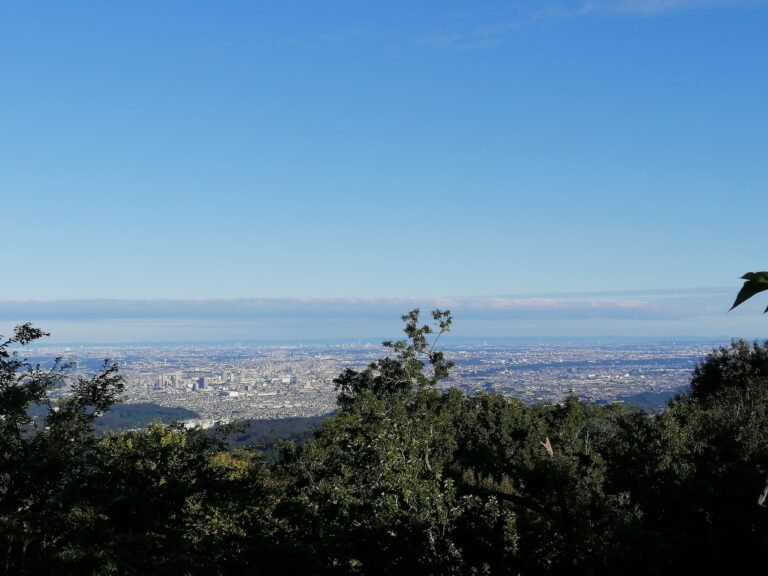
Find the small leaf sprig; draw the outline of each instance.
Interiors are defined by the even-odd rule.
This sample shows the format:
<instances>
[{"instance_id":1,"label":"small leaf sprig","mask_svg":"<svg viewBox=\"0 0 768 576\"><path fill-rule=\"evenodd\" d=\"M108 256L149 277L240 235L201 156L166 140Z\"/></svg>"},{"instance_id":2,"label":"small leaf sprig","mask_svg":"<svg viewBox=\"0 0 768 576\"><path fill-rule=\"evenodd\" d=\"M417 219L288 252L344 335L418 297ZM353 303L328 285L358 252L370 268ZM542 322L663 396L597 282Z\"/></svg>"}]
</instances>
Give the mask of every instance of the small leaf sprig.
<instances>
[{"instance_id":1,"label":"small leaf sprig","mask_svg":"<svg viewBox=\"0 0 768 576\"><path fill-rule=\"evenodd\" d=\"M761 292L768 290L768 271L763 271L759 272L751 272L744 274L741 278L745 280L744 284L736 297L735 301L730 310L732 310L753 296ZM766 307L764 313L768 313L768 307Z\"/></svg>"}]
</instances>

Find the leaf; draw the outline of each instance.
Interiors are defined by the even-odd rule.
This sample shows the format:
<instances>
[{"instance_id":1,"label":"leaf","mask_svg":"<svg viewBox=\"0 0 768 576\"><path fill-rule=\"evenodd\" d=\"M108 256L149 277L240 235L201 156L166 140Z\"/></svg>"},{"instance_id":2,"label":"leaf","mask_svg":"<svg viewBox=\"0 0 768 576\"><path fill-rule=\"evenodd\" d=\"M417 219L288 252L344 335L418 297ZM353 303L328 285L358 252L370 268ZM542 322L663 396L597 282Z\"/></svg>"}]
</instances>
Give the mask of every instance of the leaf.
<instances>
[{"instance_id":1,"label":"leaf","mask_svg":"<svg viewBox=\"0 0 768 576\"><path fill-rule=\"evenodd\" d=\"M743 286L737 295L736 299L730 310L732 310L739 305L753 296L763 291L768 290L768 271L756 272L758 273L751 272L744 274L741 278L746 280ZM765 312L768 312L768 308L767 307Z\"/></svg>"},{"instance_id":2,"label":"leaf","mask_svg":"<svg viewBox=\"0 0 768 576\"><path fill-rule=\"evenodd\" d=\"M762 283L768 283L768 271L756 272L758 273L751 272L744 274L741 278L745 280L750 280Z\"/></svg>"}]
</instances>

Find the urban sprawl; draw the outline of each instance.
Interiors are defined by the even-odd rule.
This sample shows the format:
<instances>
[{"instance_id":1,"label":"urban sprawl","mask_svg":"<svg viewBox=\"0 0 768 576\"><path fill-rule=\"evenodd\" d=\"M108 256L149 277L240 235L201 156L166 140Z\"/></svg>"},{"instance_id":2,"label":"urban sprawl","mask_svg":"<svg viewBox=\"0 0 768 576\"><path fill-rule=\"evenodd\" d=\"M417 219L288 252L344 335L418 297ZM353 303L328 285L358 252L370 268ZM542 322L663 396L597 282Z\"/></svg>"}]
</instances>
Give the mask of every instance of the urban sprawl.
<instances>
[{"instance_id":1,"label":"urban sprawl","mask_svg":"<svg viewBox=\"0 0 768 576\"><path fill-rule=\"evenodd\" d=\"M248 346L244 345L153 347L85 347L41 350L41 357L62 356L74 366L69 378L92 373L106 357L117 362L126 382L122 403L153 403L165 407L182 407L199 415L187 421L188 425L209 426L216 422L230 422L234 420L318 416L336 409L333 379L345 368L360 369L389 351L377 345L345 345ZM496 391L530 402L557 402L571 393L590 401L619 402L635 394L667 392L687 385L694 366L712 349L712 344L687 342L620 345L481 345L446 348L446 356L456 363L443 387L456 386L469 393ZM67 394L66 386L53 394Z\"/></svg>"}]
</instances>

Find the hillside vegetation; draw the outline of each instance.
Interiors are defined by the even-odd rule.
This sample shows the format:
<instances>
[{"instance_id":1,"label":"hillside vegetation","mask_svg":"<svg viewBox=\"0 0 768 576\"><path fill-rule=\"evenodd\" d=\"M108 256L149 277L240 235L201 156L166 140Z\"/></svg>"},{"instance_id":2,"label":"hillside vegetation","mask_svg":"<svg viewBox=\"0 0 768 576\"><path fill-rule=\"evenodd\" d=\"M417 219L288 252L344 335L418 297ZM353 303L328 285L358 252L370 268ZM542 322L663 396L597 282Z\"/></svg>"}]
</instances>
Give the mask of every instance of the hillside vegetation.
<instances>
[{"instance_id":1,"label":"hillside vegetation","mask_svg":"<svg viewBox=\"0 0 768 576\"><path fill-rule=\"evenodd\" d=\"M599 406L568 398L560 404L531 405L497 394L466 395L455 388L441 393L436 385L450 374L451 364L434 344L452 326L449 312L433 311L433 323L423 324L417 309L404 316L406 340L385 343L389 354L362 370L345 370L336 380L340 410L322 423L308 441L279 445L275 458L267 461L257 447L231 444L218 435L155 423L142 430L97 435L93 423L113 405L124 385L115 365L106 362L99 375L78 379L74 395L54 406L47 403L47 393L68 369L58 363L52 371L27 364L21 347L45 335L26 324L0 346L0 571L9 574L129 574L205 575L228 574L523 574L764 574L768 566L768 345L739 341L713 351L694 371L689 392L677 396L657 415L619 405ZM33 419L26 409L31 404L47 405L44 415Z\"/></svg>"}]
</instances>

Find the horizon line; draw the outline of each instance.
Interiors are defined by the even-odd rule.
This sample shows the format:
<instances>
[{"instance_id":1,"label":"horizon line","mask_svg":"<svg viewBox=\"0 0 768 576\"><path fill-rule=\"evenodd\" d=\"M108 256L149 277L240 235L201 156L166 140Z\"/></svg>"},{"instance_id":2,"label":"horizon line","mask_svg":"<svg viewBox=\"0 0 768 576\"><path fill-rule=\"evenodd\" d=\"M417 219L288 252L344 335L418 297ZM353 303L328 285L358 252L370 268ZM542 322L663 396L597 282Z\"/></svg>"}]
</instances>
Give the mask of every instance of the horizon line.
<instances>
[{"instance_id":1,"label":"horizon line","mask_svg":"<svg viewBox=\"0 0 768 576\"><path fill-rule=\"evenodd\" d=\"M470 300L490 300L502 298L571 298L605 296L658 296L667 295L704 294L738 291L739 286L699 286L687 288L666 288L574 291L534 292L510 292L491 294L459 295L443 295L361 296L245 296L223 297L168 297L164 296L140 297L87 297L65 298L38 298L22 299L14 298L0 299L0 304L13 304L96 303L156 303L175 302L179 303L265 301L303 303L301 304L342 302L347 303L358 303L416 301L429 299L442 300L454 300L458 302Z\"/></svg>"}]
</instances>

